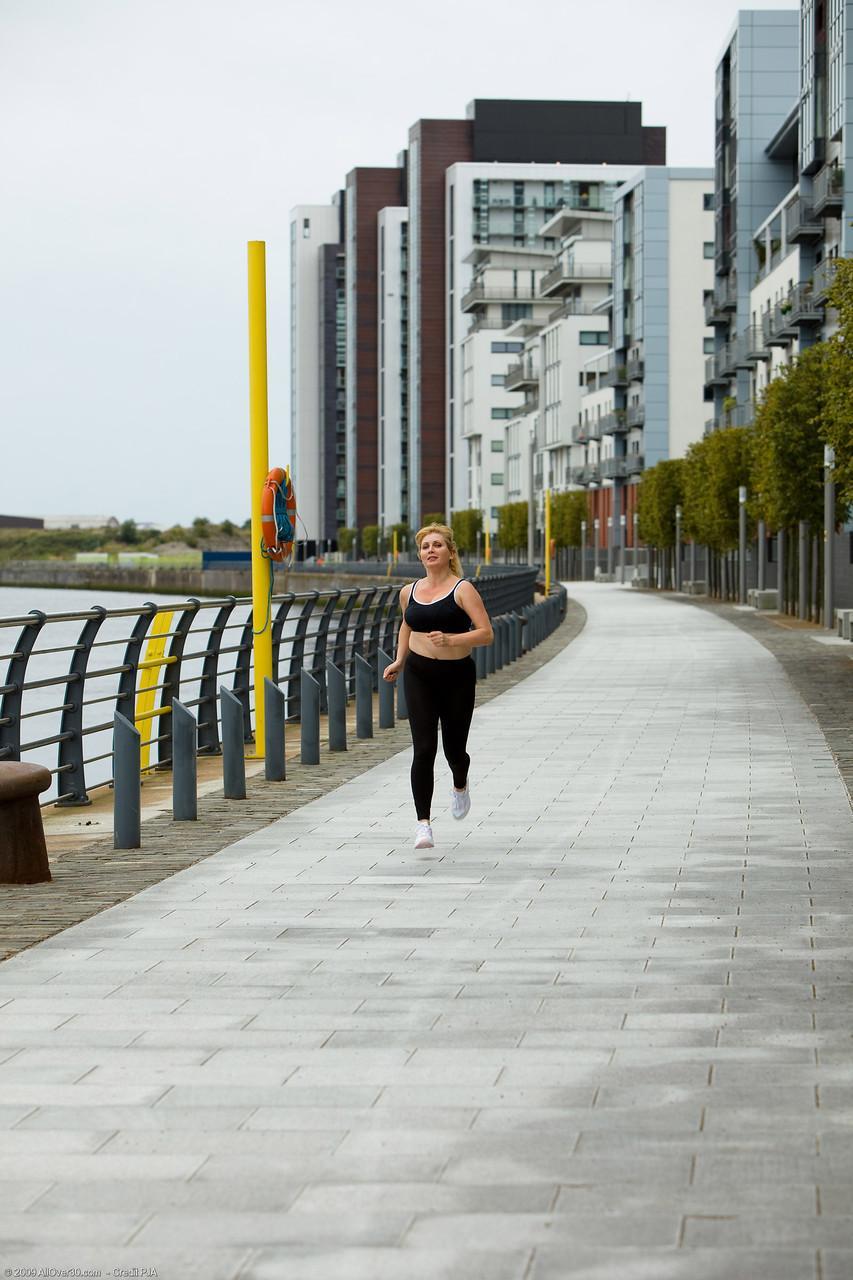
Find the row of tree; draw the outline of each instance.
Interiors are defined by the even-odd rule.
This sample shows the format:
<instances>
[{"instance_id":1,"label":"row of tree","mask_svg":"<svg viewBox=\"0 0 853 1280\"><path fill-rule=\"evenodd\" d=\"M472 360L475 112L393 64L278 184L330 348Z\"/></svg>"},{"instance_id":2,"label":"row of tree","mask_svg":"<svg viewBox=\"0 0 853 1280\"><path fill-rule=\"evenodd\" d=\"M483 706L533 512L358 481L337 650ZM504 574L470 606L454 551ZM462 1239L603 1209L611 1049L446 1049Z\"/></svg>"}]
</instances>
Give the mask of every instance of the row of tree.
<instances>
[{"instance_id":1,"label":"row of tree","mask_svg":"<svg viewBox=\"0 0 853 1280\"><path fill-rule=\"evenodd\" d=\"M831 338L802 350L767 386L757 406L753 426L715 431L690 447L685 458L660 462L643 473L639 488L639 536L644 543L665 549L674 545L676 532L676 506L682 507L682 534L723 554L738 545L739 487L747 487L747 512L752 527L762 518L771 530L787 530L803 520L818 529L823 522L824 446L830 446L835 453L831 477L836 485L836 516L843 523L853 505L853 260L838 260L828 300L838 314L838 330Z\"/></svg>"}]
</instances>

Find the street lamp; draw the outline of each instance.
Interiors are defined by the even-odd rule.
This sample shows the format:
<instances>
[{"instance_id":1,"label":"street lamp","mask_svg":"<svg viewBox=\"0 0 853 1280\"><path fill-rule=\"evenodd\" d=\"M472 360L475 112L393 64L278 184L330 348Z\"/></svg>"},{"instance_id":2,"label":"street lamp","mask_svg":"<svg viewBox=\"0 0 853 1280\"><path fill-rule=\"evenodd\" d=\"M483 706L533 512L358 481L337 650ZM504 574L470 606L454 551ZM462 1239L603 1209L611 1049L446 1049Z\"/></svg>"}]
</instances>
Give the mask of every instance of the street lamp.
<instances>
[{"instance_id":1,"label":"street lamp","mask_svg":"<svg viewBox=\"0 0 853 1280\"><path fill-rule=\"evenodd\" d=\"M594 537L594 571L593 578L597 577L599 566L599 551L600 529L600 518L596 516L593 521Z\"/></svg>"},{"instance_id":2,"label":"street lamp","mask_svg":"<svg viewBox=\"0 0 853 1280\"><path fill-rule=\"evenodd\" d=\"M739 486L738 492L739 512L739 578L738 591L739 603L742 605L746 604L746 514L747 490L746 486Z\"/></svg>"},{"instance_id":3,"label":"street lamp","mask_svg":"<svg viewBox=\"0 0 853 1280\"><path fill-rule=\"evenodd\" d=\"M627 518L624 512L619 516L620 536L620 583L624 586L625 578L625 554L626 532Z\"/></svg>"},{"instance_id":4,"label":"street lamp","mask_svg":"<svg viewBox=\"0 0 853 1280\"><path fill-rule=\"evenodd\" d=\"M586 561L587 539L587 520L581 520L581 538L582 542L581 555L581 574L580 572L581 581L585 581L586 575Z\"/></svg>"},{"instance_id":5,"label":"street lamp","mask_svg":"<svg viewBox=\"0 0 853 1280\"><path fill-rule=\"evenodd\" d=\"M633 551L633 556L634 578L637 579L638 557L638 512L634 511L632 515L632 529Z\"/></svg>"},{"instance_id":6,"label":"street lamp","mask_svg":"<svg viewBox=\"0 0 853 1280\"><path fill-rule=\"evenodd\" d=\"M613 575L613 517L609 515L607 518L607 570L608 578L612 579Z\"/></svg>"},{"instance_id":7,"label":"street lamp","mask_svg":"<svg viewBox=\"0 0 853 1280\"><path fill-rule=\"evenodd\" d=\"M835 483L833 479L833 473L835 465L835 452L831 446L824 446L824 453L824 601L823 620L825 628L832 628L834 623L834 586L833 579L834 557L835 509Z\"/></svg>"},{"instance_id":8,"label":"street lamp","mask_svg":"<svg viewBox=\"0 0 853 1280\"><path fill-rule=\"evenodd\" d=\"M680 593L682 589L681 539L681 532L682 510L681 505L676 505L675 510L675 590Z\"/></svg>"}]
</instances>

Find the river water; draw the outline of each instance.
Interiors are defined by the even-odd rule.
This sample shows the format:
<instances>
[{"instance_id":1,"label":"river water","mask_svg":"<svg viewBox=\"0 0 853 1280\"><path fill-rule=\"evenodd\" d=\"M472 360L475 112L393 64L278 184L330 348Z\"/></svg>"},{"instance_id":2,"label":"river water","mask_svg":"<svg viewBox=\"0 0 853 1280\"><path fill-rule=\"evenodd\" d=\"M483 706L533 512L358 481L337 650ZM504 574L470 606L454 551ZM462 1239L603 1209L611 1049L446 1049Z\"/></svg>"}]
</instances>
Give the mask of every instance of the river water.
<instances>
[{"instance_id":1,"label":"river water","mask_svg":"<svg viewBox=\"0 0 853 1280\"><path fill-rule=\"evenodd\" d=\"M65 699L65 682L72 656L66 647L76 644L85 621L79 618L47 623L40 632L27 666L26 683L55 680L59 682L25 690L22 708L21 739L24 746L58 734L61 726L61 706ZM7 619L21 618L34 609L52 615L84 612L97 603L110 611L139 608L149 597L136 593L30 587L1 587L0 592L0 685L6 684L10 659L21 631L21 624L9 625ZM86 678L83 724L86 731L84 755L93 762L86 768L86 787L104 783L111 777L112 720L119 677L117 673ZM88 671L95 672L121 664L136 617L132 615L103 621L89 659ZM199 611L185 645L187 653L203 650L217 610L210 608ZM185 701L198 696L202 659L183 663L180 695ZM55 769L59 760L56 743L22 749L21 758ZM239 605L230 616L231 628L223 638L223 645L237 644L249 609ZM234 655L223 655L219 664L225 685L232 686ZM187 599L183 596L158 596L156 603L166 606ZM151 736L158 734L157 719L148 722ZM45 799L60 794L55 782ZM151 748L151 762L157 761L156 745ZM133 706L121 708L133 719Z\"/></svg>"}]
</instances>

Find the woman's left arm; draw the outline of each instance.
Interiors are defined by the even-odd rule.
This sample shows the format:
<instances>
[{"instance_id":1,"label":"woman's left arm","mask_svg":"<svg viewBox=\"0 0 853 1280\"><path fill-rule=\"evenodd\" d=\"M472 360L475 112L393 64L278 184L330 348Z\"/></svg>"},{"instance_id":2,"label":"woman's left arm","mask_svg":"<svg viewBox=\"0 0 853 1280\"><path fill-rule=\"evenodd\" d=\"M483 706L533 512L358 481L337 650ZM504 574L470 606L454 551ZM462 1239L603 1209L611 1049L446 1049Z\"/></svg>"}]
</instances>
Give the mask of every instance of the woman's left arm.
<instances>
[{"instance_id":1,"label":"woman's left arm","mask_svg":"<svg viewBox=\"0 0 853 1280\"><path fill-rule=\"evenodd\" d=\"M447 636L445 641L452 646L467 647L487 646L492 643L494 636L492 625L483 601L473 584L463 579L456 588L456 600L470 618L474 629L467 632Z\"/></svg>"}]
</instances>

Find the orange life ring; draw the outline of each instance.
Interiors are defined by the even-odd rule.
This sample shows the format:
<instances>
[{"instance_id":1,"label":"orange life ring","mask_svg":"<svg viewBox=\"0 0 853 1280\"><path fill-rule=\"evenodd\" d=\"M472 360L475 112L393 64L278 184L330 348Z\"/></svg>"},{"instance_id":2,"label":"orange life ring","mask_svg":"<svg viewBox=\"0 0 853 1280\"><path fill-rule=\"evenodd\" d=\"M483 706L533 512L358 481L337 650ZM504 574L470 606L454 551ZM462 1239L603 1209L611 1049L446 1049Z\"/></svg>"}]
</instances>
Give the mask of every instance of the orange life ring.
<instances>
[{"instance_id":1,"label":"orange life ring","mask_svg":"<svg viewBox=\"0 0 853 1280\"><path fill-rule=\"evenodd\" d=\"M269 471L263 487L261 509L262 551L272 561L281 562L291 556L296 538L296 500L289 469L274 468Z\"/></svg>"}]
</instances>

